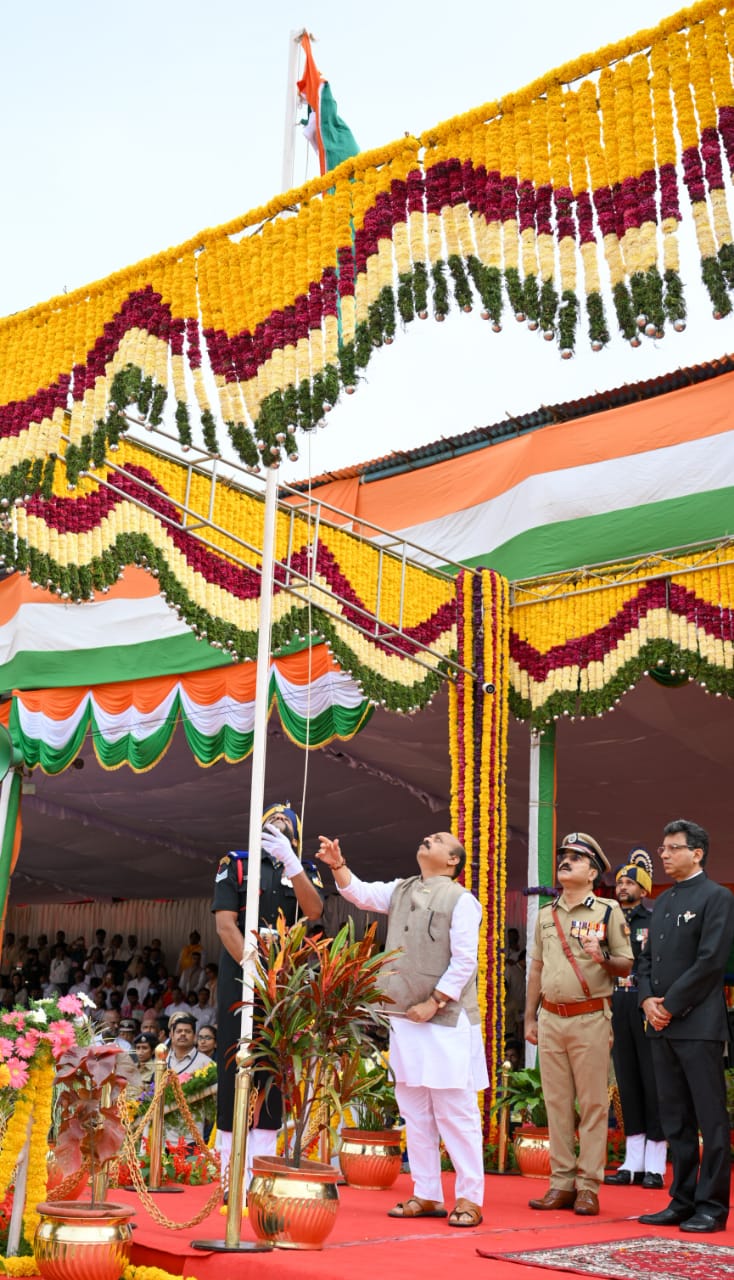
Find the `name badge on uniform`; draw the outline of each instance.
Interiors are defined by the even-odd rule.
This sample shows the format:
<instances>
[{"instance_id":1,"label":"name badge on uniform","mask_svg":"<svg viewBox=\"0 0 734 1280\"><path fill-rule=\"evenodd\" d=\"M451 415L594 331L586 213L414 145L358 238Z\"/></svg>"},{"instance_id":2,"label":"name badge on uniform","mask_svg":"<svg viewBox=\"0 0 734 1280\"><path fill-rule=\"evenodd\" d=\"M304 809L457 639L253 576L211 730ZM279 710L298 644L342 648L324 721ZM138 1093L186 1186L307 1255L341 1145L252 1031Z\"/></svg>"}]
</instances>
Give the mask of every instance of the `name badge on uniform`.
<instances>
[{"instance_id":1,"label":"name badge on uniform","mask_svg":"<svg viewBox=\"0 0 734 1280\"><path fill-rule=\"evenodd\" d=\"M597 939L601 944L606 938L607 931L605 921L571 919L570 936L582 941L586 938L592 937Z\"/></svg>"}]
</instances>

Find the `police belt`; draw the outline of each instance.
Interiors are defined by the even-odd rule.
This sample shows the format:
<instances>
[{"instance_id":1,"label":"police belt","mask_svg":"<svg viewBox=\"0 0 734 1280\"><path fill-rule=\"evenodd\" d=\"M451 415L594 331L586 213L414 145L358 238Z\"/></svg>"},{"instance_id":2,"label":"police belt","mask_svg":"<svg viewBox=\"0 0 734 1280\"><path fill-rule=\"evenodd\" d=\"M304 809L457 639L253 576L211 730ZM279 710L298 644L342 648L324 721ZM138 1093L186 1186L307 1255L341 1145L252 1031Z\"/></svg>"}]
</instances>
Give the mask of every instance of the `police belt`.
<instances>
[{"instance_id":1,"label":"police belt","mask_svg":"<svg viewBox=\"0 0 734 1280\"><path fill-rule=\"evenodd\" d=\"M609 1005L609 997L597 997L584 1000L560 1004L555 1004L543 998L540 1006L545 1010L560 1017L570 1017L605 1010Z\"/></svg>"}]
</instances>

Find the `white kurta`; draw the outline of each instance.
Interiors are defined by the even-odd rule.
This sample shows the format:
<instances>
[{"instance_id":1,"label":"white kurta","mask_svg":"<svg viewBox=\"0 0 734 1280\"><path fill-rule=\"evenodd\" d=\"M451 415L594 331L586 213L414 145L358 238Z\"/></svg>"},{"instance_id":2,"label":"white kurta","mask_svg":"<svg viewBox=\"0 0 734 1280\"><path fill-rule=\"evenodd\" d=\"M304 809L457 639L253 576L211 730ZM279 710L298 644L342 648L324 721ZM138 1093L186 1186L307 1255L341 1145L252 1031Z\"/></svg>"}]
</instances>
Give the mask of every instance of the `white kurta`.
<instances>
[{"instance_id":1,"label":"white kurta","mask_svg":"<svg viewBox=\"0 0 734 1280\"><path fill-rule=\"evenodd\" d=\"M397 1016L391 1017L391 1043L390 1062L397 1082L434 1089L471 1089L477 1093L489 1084L481 1027L470 1023L463 1009L456 1026L436 1025L432 1022L416 1023ZM450 928L450 963L442 977L436 981L435 988L452 999L458 999L476 968L479 926L482 914L481 904L469 893L464 893L453 910ZM361 909L387 914L394 891L401 881L365 883L352 873L348 887L339 890L343 897Z\"/></svg>"}]
</instances>

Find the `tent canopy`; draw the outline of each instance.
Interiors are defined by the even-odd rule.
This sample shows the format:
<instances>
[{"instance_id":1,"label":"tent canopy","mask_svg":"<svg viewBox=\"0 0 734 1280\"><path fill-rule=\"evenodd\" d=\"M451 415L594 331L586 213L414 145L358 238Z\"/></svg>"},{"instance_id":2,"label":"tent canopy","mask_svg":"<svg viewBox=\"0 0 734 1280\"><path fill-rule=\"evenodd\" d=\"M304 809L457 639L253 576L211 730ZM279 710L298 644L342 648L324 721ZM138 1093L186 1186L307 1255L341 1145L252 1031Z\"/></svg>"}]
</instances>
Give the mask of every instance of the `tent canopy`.
<instances>
[{"instance_id":1,"label":"tent canopy","mask_svg":"<svg viewBox=\"0 0 734 1280\"><path fill-rule=\"evenodd\" d=\"M34 792L23 797L23 843L10 891L12 904L84 899L207 897L220 854L247 842L250 762L231 765L222 760L205 770L196 765L180 726L156 769L140 777L125 766L111 773L100 768L88 739L79 756L85 767L49 777L36 767L29 782ZM711 875L734 882L730 835L731 709L728 700L712 697L693 684L668 690L646 678L624 698L614 714L581 722L560 721L558 728L558 832L583 829L598 836L615 867L637 842L654 850L665 822L676 816L688 816L704 824L712 835ZM313 856L319 833L338 834L354 868L368 878L410 874L421 835L450 826L447 700L444 691L420 714L399 719L380 708L357 737L306 754L289 741L274 715L269 721L266 799L288 798L299 807L306 785L304 856ZM527 883L528 728L514 720L510 730L508 888L520 891ZM658 865L655 882L664 882Z\"/></svg>"}]
</instances>

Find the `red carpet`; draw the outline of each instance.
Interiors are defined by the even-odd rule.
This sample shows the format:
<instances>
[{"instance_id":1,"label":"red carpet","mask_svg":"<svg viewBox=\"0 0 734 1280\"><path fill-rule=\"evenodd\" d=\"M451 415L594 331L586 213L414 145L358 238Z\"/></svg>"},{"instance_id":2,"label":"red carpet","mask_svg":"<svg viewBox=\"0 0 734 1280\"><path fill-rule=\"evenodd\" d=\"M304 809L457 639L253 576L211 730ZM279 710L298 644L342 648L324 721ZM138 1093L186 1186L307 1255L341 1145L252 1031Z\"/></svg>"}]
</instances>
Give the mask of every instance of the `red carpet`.
<instances>
[{"instance_id":1,"label":"red carpet","mask_svg":"<svg viewBox=\"0 0 734 1280\"><path fill-rule=\"evenodd\" d=\"M668 1204L668 1192L603 1186L600 1196L601 1214L588 1220L567 1211L540 1213L528 1209L528 1199L544 1192L546 1183L513 1175L486 1177L483 1224L473 1229L451 1229L444 1220L428 1219L402 1222L386 1217L388 1208L409 1196L413 1187L408 1175L401 1175L390 1192L368 1192L340 1186L340 1207L335 1228L322 1251L284 1251L247 1255L203 1253L190 1247L191 1239L223 1239L226 1217L216 1211L195 1228L169 1231L157 1225L138 1204L132 1261L198 1280L230 1280L233 1275L269 1280L333 1280L348 1273L351 1280L374 1280L375 1275L386 1278L398 1272L402 1280L420 1280L449 1273L464 1280L520 1280L523 1275L539 1280L548 1280L548 1271L528 1260L520 1263L479 1257L477 1248L496 1255L646 1238L684 1240L678 1230L644 1227L635 1220L639 1213L656 1211ZM157 1195L156 1206L170 1219L192 1218L208 1197L209 1187L193 1187L176 1196ZM726 1232L710 1238L712 1245L734 1247L734 1219ZM446 1206L453 1207L453 1176L444 1175ZM115 1192L115 1197L137 1204L134 1192ZM700 1280L706 1280L709 1272L699 1264L693 1274ZM244 1218L241 1238L253 1238Z\"/></svg>"}]
</instances>

